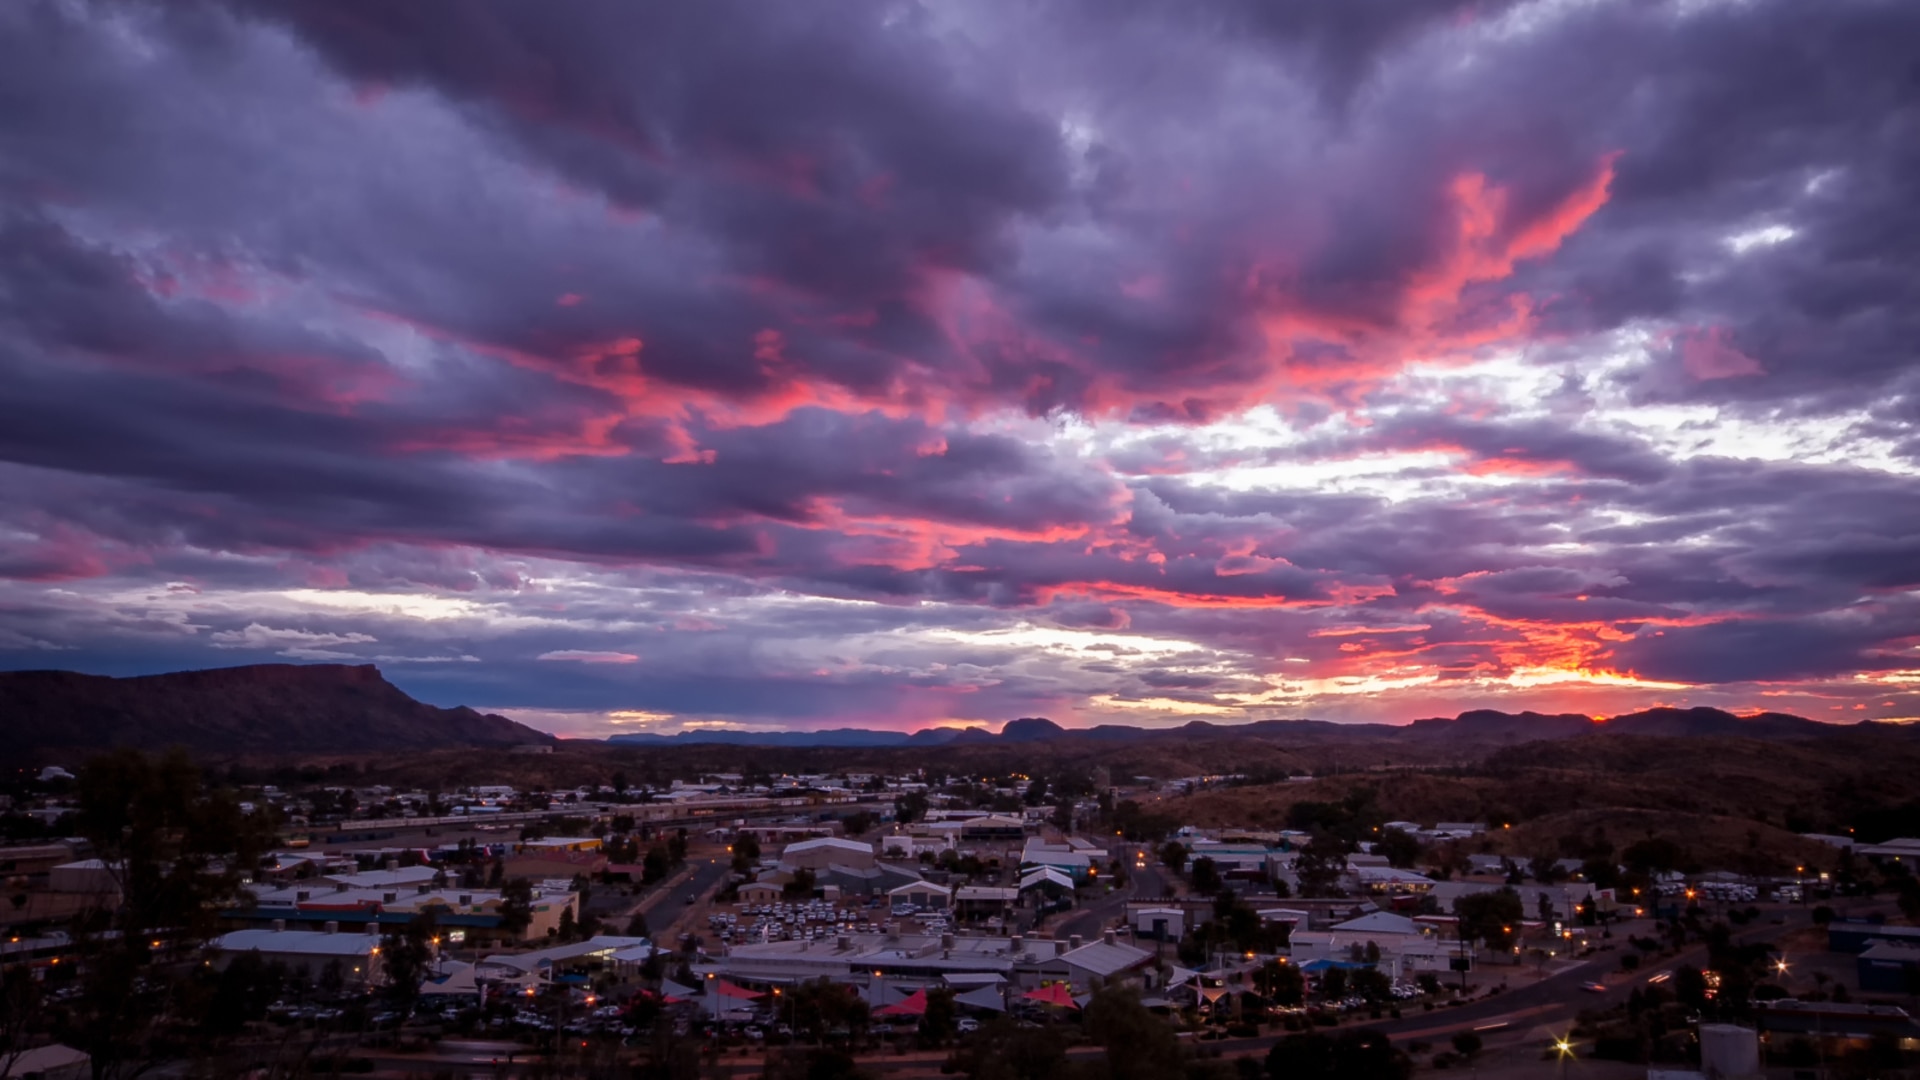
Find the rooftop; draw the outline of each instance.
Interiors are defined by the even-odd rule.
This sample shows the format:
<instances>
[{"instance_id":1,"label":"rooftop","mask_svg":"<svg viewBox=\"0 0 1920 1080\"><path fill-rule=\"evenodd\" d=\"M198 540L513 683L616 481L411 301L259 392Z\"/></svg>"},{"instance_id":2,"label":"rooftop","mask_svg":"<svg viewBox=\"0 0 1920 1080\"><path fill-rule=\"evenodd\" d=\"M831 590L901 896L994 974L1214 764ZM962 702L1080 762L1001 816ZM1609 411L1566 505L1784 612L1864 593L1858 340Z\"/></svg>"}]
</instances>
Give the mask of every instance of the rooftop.
<instances>
[{"instance_id":1,"label":"rooftop","mask_svg":"<svg viewBox=\"0 0 1920 1080\"><path fill-rule=\"evenodd\" d=\"M223 952L245 952L256 950L266 953L338 957L364 957L374 955L379 948L380 938L376 935L364 933L329 933L322 931L281 931L257 929L228 932L216 940L216 947Z\"/></svg>"}]
</instances>

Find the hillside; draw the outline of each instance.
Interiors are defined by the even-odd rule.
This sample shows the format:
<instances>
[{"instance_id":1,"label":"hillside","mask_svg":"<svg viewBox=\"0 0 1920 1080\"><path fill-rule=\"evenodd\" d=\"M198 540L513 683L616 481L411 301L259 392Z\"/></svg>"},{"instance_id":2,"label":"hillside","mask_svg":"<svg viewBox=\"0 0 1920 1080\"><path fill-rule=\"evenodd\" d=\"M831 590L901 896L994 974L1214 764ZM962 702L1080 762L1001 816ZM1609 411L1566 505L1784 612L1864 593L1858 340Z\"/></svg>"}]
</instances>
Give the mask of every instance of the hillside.
<instances>
[{"instance_id":1,"label":"hillside","mask_svg":"<svg viewBox=\"0 0 1920 1080\"><path fill-rule=\"evenodd\" d=\"M11 760L124 746L155 750L176 746L204 755L354 753L458 747L500 747L552 741L550 736L508 719L463 708L439 708L415 700L390 683L371 665L257 665L118 679L60 671L0 672L0 758Z\"/></svg>"},{"instance_id":2,"label":"hillside","mask_svg":"<svg viewBox=\"0 0 1920 1080\"><path fill-rule=\"evenodd\" d=\"M1475 764L1437 769L1389 769L1326 776L1310 781L1217 789L1162 802L1156 809L1193 826L1281 827L1296 802L1337 802L1362 789L1380 820L1512 822L1484 839L1485 850L1521 855L1554 851L1558 837L1600 831L1617 842L1663 834L1700 856L1724 859L1751 846L1785 862L1814 856L1821 849L1789 834L1815 831L1842 832L1859 813L1901 804L1912 798L1912 777L1920 767L1920 747L1905 730L1826 729L1820 739L1742 738L1702 734L1652 736L1600 733L1516 745L1494 751ZM1664 715L1649 723L1663 727L1676 721Z\"/></svg>"}]
</instances>

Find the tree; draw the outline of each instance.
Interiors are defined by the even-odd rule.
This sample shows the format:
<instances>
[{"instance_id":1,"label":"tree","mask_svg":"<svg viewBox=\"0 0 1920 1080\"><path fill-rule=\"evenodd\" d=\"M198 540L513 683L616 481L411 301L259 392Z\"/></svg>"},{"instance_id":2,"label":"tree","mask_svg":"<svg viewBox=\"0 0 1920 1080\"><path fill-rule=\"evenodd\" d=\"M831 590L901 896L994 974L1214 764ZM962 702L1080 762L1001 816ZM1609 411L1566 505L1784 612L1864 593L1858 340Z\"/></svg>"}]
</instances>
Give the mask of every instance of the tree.
<instances>
[{"instance_id":1,"label":"tree","mask_svg":"<svg viewBox=\"0 0 1920 1080\"><path fill-rule=\"evenodd\" d=\"M1331 1001L1336 1001L1346 998L1348 990L1348 978L1346 969L1339 967L1332 967L1322 974L1320 985L1321 997Z\"/></svg>"},{"instance_id":2,"label":"tree","mask_svg":"<svg viewBox=\"0 0 1920 1080\"><path fill-rule=\"evenodd\" d=\"M435 954L438 937L436 918L430 909L417 914L396 932L383 937L381 948L384 972L387 983L386 993L395 1010L403 1015L410 1015L418 999L421 982L427 974Z\"/></svg>"},{"instance_id":3,"label":"tree","mask_svg":"<svg viewBox=\"0 0 1920 1080\"><path fill-rule=\"evenodd\" d=\"M1161 862L1177 873L1182 871L1186 865L1188 850L1184 845L1177 841L1169 841L1158 851Z\"/></svg>"},{"instance_id":4,"label":"tree","mask_svg":"<svg viewBox=\"0 0 1920 1080\"><path fill-rule=\"evenodd\" d=\"M91 1055L96 1079L137 1071L157 1062L174 1012L167 993L177 981L157 965L156 948L190 956L212 932L218 911L238 899L243 891L242 874L253 871L273 837L271 817L241 812L237 796L229 789L209 789L201 772L181 751L153 759L135 749L121 749L96 757L82 767L77 786L79 809L74 827L88 839L119 887L120 901L114 908L83 913L74 924L80 974L65 1024L64 1041Z\"/></svg>"},{"instance_id":5,"label":"tree","mask_svg":"<svg viewBox=\"0 0 1920 1080\"><path fill-rule=\"evenodd\" d=\"M1387 1036L1375 1031L1348 1031L1335 1038L1316 1032L1289 1035L1276 1044L1267 1057L1267 1073L1274 1080L1403 1080L1412 1073L1412 1064L1405 1054L1393 1047Z\"/></svg>"},{"instance_id":6,"label":"tree","mask_svg":"<svg viewBox=\"0 0 1920 1080\"><path fill-rule=\"evenodd\" d=\"M574 916L572 907L568 906L562 910L560 917L555 928L552 933L559 942L570 942L577 934L577 922Z\"/></svg>"},{"instance_id":7,"label":"tree","mask_svg":"<svg viewBox=\"0 0 1920 1080\"><path fill-rule=\"evenodd\" d=\"M1210 895L1219 891L1222 886L1222 880L1213 859L1204 856L1193 860L1190 870L1190 877L1193 888L1197 892Z\"/></svg>"},{"instance_id":8,"label":"tree","mask_svg":"<svg viewBox=\"0 0 1920 1080\"><path fill-rule=\"evenodd\" d=\"M920 1021L918 1035L923 1046L938 1046L952 1038L955 1030L956 1012L953 991L945 988L935 988L927 991L927 1008Z\"/></svg>"},{"instance_id":9,"label":"tree","mask_svg":"<svg viewBox=\"0 0 1920 1080\"><path fill-rule=\"evenodd\" d=\"M1106 1075L1115 1080L1156 1080L1163 1077L1180 1075L1182 1069L1182 1055L1173 1028L1142 1005L1136 991L1130 987L1110 986L1097 991L1083 1013L1083 1025L1088 1037L1105 1051Z\"/></svg>"},{"instance_id":10,"label":"tree","mask_svg":"<svg viewBox=\"0 0 1920 1080\"><path fill-rule=\"evenodd\" d=\"M650 933L648 923L643 912L636 911L629 920L625 932L627 936L646 937Z\"/></svg>"},{"instance_id":11,"label":"tree","mask_svg":"<svg viewBox=\"0 0 1920 1080\"><path fill-rule=\"evenodd\" d=\"M1480 1053L1484 1045L1482 1037L1473 1031L1461 1031L1452 1036L1452 1044L1456 1052L1462 1057L1470 1061Z\"/></svg>"},{"instance_id":12,"label":"tree","mask_svg":"<svg viewBox=\"0 0 1920 1080\"><path fill-rule=\"evenodd\" d=\"M762 849L756 837L746 831L735 835L730 848L732 855L732 867L736 873L746 873L759 862L762 855Z\"/></svg>"},{"instance_id":13,"label":"tree","mask_svg":"<svg viewBox=\"0 0 1920 1080\"><path fill-rule=\"evenodd\" d=\"M874 823L874 817L870 812L860 811L849 815L843 819L843 828L846 835L851 836L860 836L867 832Z\"/></svg>"},{"instance_id":14,"label":"tree","mask_svg":"<svg viewBox=\"0 0 1920 1080\"><path fill-rule=\"evenodd\" d=\"M530 881L523 877L516 877L504 883L501 887L500 928L508 934L517 937L521 936L532 922L533 889Z\"/></svg>"},{"instance_id":15,"label":"tree","mask_svg":"<svg viewBox=\"0 0 1920 1080\"><path fill-rule=\"evenodd\" d=\"M956 1065L972 1080L1050 1080L1068 1073L1065 1043L1061 1035L1053 1028L1025 1028L1010 1019L999 1018L987 1025L956 1056Z\"/></svg>"},{"instance_id":16,"label":"tree","mask_svg":"<svg viewBox=\"0 0 1920 1080\"><path fill-rule=\"evenodd\" d=\"M1395 828L1388 828L1383 830L1374 844L1374 852L1386 858L1391 866L1398 868L1411 868L1422 854L1423 846L1417 838L1403 830Z\"/></svg>"},{"instance_id":17,"label":"tree","mask_svg":"<svg viewBox=\"0 0 1920 1080\"><path fill-rule=\"evenodd\" d=\"M1703 973L1698 969L1690 965L1680 965L1674 972L1671 984L1676 1000L1696 1010L1704 1009L1707 1003L1708 986Z\"/></svg>"},{"instance_id":18,"label":"tree","mask_svg":"<svg viewBox=\"0 0 1920 1080\"><path fill-rule=\"evenodd\" d=\"M1372 1003L1380 1003L1392 998L1392 980L1384 973L1372 966L1353 970L1348 978L1350 990Z\"/></svg>"},{"instance_id":19,"label":"tree","mask_svg":"<svg viewBox=\"0 0 1920 1080\"><path fill-rule=\"evenodd\" d=\"M1463 942L1484 941L1490 949L1509 950L1524 914L1524 908L1517 891L1509 887L1497 890L1458 897L1454 903L1457 933Z\"/></svg>"},{"instance_id":20,"label":"tree","mask_svg":"<svg viewBox=\"0 0 1920 1080\"><path fill-rule=\"evenodd\" d=\"M642 862L642 885L651 884L663 880L671 873L672 859L668 848L662 844L656 844L649 848Z\"/></svg>"},{"instance_id":21,"label":"tree","mask_svg":"<svg viewBox=\"0 0 1920 1080\"><path fill-rule=\"evenodd\" d=\"M1318 832L1299 850L1293 867L1300 886L1300 895L1304 897L1322 897L1336 894L1338 879L1346 871L1347 845L1331 833Z\"/></svg>"},{"instance_id":22,"label":"tree","mask_svg":"<svg viewBox=\"0 0 1920 1080\"><path fill-rule=\"evenodd\" d=\"M794 871L792 879L783 886L783 896L792 899L802 899L812 897L816 887L816 876L811 869L801 868Z\"/></svg>"},{"instance_id":23,"label":"tree","mask_svg":"<svg viewBox=\"0 0 1920 1080\"><path fill-rule=\"evenodd\" d=\"M1259 969L1256 975L1254 985L1265 991L1266 996L1276 1004L1283 1006L1297 1006L1303 1003L1305 998L1305 978L1297 965L1276 960L1269 962Z\"/></svg>"},{"instance_id":24,"label":"tree","mask_svg":"<svg viewBox=\"0 0 1920 1080\"><path fill-rule=\"evenodd\" d=\"M929 800L923 791L908 791L896 802L895 819L901 824L908 824L923 818L929 806Z\"/></svg>"}]
</instances>

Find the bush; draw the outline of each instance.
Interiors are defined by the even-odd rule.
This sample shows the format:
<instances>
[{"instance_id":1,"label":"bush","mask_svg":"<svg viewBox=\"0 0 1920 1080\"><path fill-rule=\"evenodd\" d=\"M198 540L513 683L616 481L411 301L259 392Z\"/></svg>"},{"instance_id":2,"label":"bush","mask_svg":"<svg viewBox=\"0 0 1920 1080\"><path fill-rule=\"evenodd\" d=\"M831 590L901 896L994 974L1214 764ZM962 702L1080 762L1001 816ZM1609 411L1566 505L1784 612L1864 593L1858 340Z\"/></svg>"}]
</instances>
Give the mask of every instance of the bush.
<instances>
[{"instance_id":1,"label":"bush","mask_svg":"<svg viewBox=\"0 0 1920 1080\"><path fill-rule=\"evenodd\" d=\"M1620 966L1623 971L1635 971L1640 965L1640 958L1637 954L1631 953L1625 953L1620 956Z\"/></svg>"}]
</instances>

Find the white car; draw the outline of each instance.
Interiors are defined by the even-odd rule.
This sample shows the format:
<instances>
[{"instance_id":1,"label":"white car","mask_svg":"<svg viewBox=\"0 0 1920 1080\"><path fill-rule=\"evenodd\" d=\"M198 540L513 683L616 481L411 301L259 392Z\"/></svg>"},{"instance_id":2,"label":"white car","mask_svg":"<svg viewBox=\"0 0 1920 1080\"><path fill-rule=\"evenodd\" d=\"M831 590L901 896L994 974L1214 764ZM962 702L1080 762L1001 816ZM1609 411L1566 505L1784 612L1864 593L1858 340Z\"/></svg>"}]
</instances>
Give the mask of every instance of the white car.
<instances>
[{"instance_id":1,"label":"white car","mask_svg":"<svg viewBox=\"0 0 1920 1080\"><path fill-rule=\"evenodd\" d=\"M955 1027L957 1032L964 1034L976 1032L979 1028L979 1022L972 1018L962 1018L956 1021Z\"/></svg>"}]
</instances>

